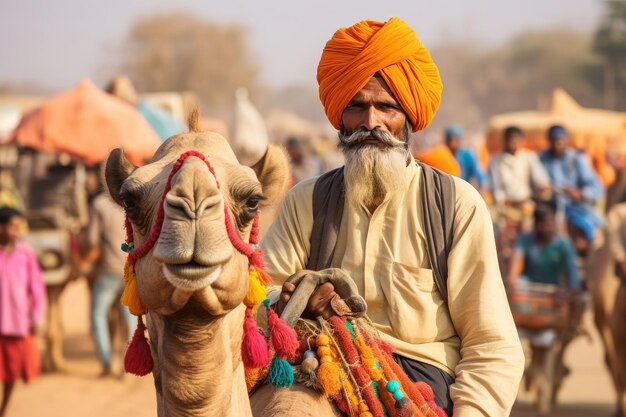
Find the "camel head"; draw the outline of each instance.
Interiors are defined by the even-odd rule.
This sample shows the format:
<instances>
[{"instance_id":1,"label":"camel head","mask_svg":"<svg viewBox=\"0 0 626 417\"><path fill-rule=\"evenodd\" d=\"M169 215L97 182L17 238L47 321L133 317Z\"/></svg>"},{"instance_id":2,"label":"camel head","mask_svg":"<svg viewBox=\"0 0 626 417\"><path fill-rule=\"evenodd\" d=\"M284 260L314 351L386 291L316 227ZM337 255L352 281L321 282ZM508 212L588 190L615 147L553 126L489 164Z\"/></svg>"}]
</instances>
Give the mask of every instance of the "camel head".
<instances>
[{"instance_id":1,"label":"camel head","mask_svg":"<svg viewBox=\"0 0 626 417\"><path fill-rule=\"evenodd\" d=\"M283 192L288 173L288 162L282 150L270 144L264 158L252 167L240 165L225 138L216 133L192 131L174 136L165 141L147 165L137 168L128 161L122 149L115 149L108 158L105 169L106 181L111 198L124 208L132 227L134 248L138 248L151 239L153 244L147 253L136 261L135 268L138 295L144 307L149 311L166 316L185 308L203 310L214 316L225 314L242 303L248 287L248 257L236 249L227 231L227 216L239 240L248 243L253 221L259 209L277 200ZM198 152L185 158L179 158L188 151ZM153 229L162 222L160 232ZM171 173L170 186L165 188Z\"/></svg>"}]
</instances>

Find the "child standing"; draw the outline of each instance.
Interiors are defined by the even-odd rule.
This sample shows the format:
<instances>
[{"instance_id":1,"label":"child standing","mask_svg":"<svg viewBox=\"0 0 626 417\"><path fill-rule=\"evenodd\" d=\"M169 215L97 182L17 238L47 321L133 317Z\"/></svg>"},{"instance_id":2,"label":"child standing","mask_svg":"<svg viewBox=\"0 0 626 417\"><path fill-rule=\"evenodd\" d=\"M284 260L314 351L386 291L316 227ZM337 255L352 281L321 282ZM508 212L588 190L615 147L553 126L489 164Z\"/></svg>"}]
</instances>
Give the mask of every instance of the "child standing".
<instances>
[{"instance_id":1,"label":"child standing","mask_svg":"<svg viewBox=\"0 0 626 417\"><path fill-rule=\"evenodd\" d=\"M16 381L21 378L27 383L38 375L40 363L36 340L36 331L43 318L45 289L37 259L31 248L20 240L23 218L19 211L8 207L0 207L0 380L3 384L3 394L0 409L0 417L4 416Z\"/></svg>"}]
</instances>

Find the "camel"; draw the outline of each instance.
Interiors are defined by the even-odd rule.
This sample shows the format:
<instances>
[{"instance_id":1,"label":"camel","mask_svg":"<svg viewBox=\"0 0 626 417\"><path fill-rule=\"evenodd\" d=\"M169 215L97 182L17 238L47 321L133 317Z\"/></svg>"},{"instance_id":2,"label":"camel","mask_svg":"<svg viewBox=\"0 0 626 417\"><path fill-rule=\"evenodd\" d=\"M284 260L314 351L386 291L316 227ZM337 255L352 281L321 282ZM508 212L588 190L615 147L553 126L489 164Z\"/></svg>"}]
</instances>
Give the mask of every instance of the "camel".
<instances>
[{"instance_id":1,"label":"camel","mask_svg":"<svg viewBox=\"0 0 626 417\"><path fill-rule=\"evenodd\" d=\"M626 314L626 285L619 280L615 273L615 260L611 247L610 228L618 227L619 233L623 233L626 225L620 218L625 216L626 204L618 204L612 208L608 216L609 224L598 238L598 246L591 255L587 272L587 284L593 299L594 320L605 349L605 360L617 393L618 401L618 416L623 417L626 411L626 364L624 360L626 353L626 332L623 325Z\"/></svg>"},{"instance_id":2,"label":"camel","mask_svg":"<svg viewBox=\"0 0 626 417\"><path fill-rule=\"evenodd\" d=\"M224 205L242 241L248 242L254 218L259 208L273 203L281 197L288 175L288 162L283 151L270 144L262 159L251 168L240 165L225 138L218 134L198 131L197 122L191 122L189 133L176 135L164 142L147 165L137 168L128 161L121 149L114 149L106 162L105 175L109 192L114 201L123 206L131 223L135 247L140 246L150 235L170 171L180 155L192 149L204 155L216 174L211 173L206 162L196 155L186 158L172 177L170 190L164 195L162 228L153 248L135 264L137 291L142 304L147 310L147 326L154 365L153 373L157 397L158 416L252 416L245 382L241 351L245 307L243 303L248 287L249 259L233 246L227 232Z\"/></svg>"}]
</instances>

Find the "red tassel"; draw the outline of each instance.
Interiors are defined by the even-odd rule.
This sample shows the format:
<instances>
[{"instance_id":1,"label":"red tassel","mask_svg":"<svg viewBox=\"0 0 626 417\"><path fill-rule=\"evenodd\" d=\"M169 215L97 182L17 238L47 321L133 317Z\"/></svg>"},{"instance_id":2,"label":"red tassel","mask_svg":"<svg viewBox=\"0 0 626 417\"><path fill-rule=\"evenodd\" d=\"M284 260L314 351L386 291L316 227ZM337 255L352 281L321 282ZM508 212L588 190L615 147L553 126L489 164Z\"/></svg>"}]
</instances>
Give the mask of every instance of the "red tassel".
<instances>
[{"instance_id":1,"label":"red tassel","mask_svg":"<svg viewBox=\"0 0 626 417\"><path fill-rule=\"evenodd\" d=\"M265 270L265 265L263 259L263 252L260 248L255 250L254 251L249 257L249 261L250 265L254 266L257 270Z\"/></svg>"},{"instance_id":2,"label":"red tassel","mask_svg":"<svg viewBox=\"0 0 626 417\"><path fill-rule=\"evenodd\" d=\"M246 311L246 317L244 323L244 332L242 344L242 359L246 368L261 368L268 364L269 360L269 351L267 343L264 337L258 328L255 320L251 313L249 307Z\"/></svg>"},{"instance_id":3,"label":"red tassel","mask_svg":"<svg viewBox=\"0 0 626 417\"><path fill-rule=\"evenodd\" d=\"M299 343L294 329L290 327L282 320L278 316L271 308L268 308L269 315L268 319L268 323L270 330L270 337L272 345L278 356L284 359L289 358L294 355L299 346Z\"/></svg>"},{"instance_id":4,"label":"red tassel","mask_svg":"<svg viewBox=\"0 0 626 417\"><path fill-rule=\"evenodd\" d=\"M430 385L425 382L421 381L417 381L419 382L415 382L415 386L423 396L425 401L428 402L434 401L434 394L433 390L430 386Z\"/></svg>"},{"instance_id":5,"label":"red tassel","mask_svg":"<svg viewBox=\"0 0 626 417\"><path fill-rule=\"evenodd\" d=\"M138 324L131 341L128 346L124 359L124 367L126 372L139 376L144 376L152 372L154 365L149 344L145 336L145 332L146 328L142 320L141 315L138 318Z\"/></svg>"}]
</instances>

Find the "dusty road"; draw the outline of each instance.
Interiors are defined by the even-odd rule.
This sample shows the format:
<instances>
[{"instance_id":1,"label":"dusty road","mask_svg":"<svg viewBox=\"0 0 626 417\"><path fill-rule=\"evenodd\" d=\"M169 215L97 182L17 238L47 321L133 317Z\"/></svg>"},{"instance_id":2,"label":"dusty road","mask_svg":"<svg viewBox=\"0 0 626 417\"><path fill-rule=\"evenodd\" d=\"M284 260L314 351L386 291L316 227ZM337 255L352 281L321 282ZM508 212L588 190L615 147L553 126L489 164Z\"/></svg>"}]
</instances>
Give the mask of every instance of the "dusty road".
<instances>
[{"instance_id":1,"label":"dusty road","mask_svg":"<svg viewBox=\"0 0 626 417\"><path fill-rule=\"evenodd\" d=\"M69 367L67 374L53 374L43 375L28 386L21 384L17 387L7 417L152 417L157 415L151 376L140 378L128 376L122 379L98 377L100 370L89 334L87 290L83 280L70 285L63 296L63 315L67 338L64 345ZM612 417L614 394L602 361L602 349L595 333L592 342L580 337L573 343L566 357L566 363L572 368L572 373L565 383L559 398L560 404L553 414L554 417ZM534 417L536 413L524 393L520 393L519 400L512 413L512 417Z\"/></svg>"}]
</instances>

